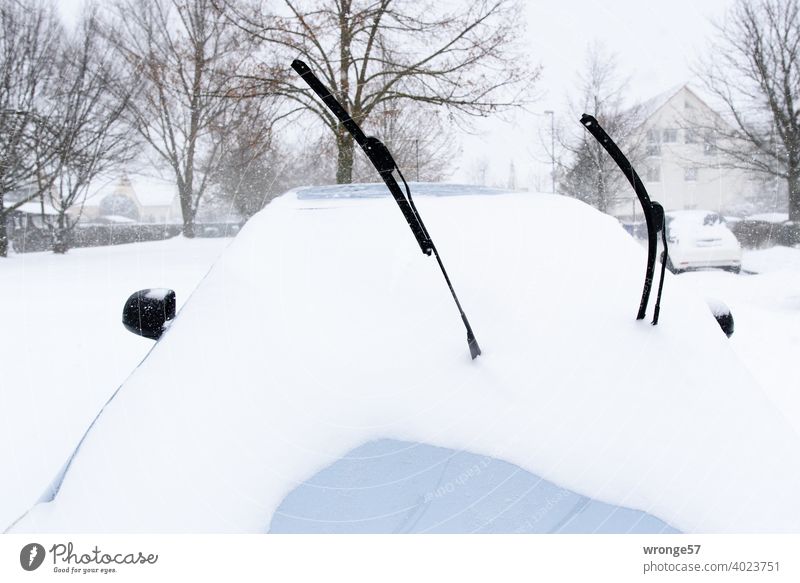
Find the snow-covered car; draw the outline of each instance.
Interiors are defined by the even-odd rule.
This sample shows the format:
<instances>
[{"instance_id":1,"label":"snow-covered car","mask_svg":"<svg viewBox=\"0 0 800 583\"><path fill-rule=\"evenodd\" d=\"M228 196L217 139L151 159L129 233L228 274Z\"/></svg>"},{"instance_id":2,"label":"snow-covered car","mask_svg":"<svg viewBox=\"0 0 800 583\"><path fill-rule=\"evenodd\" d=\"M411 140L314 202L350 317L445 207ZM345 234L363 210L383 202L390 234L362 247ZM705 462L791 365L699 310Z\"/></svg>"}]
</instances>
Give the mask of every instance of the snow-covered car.
<instances>
[{"instance_id":1,"label":"snow-covered car","mask_svg":"<svg viewBox=\"0 0 800 583\"><path fill-rule=\"evenodd\" d=\"M702 210L682 210L669 212L665 214L669 251L669 260L668 267L675 273L691 269L706 268L721 268L737 273L741 270L742 249L735 236L727 226L723 217L714 211Z\"/></svg>"},{"instance_id":2,"label":"snow-covered car","mask_svg":"<svg viewBox=\"0 0 800 583\"><path fill-rule=\"evenodd\" d=\"M473 532L800 532L800 438L739 361L707 306L688 285L667 273L659 325L636 319L646 253L613 219L578 201L560 196L503 192L477 187L416 184L417 205L445 261L484 354L472 361L463 339L464 329L434 259L423 255L383 184L302 188L279 197L246 224L143 360L104 407L42 499L12 526L10 532ZM171 301L167 291L141 295L151 301Z\"/></svg>"}]
</instances>

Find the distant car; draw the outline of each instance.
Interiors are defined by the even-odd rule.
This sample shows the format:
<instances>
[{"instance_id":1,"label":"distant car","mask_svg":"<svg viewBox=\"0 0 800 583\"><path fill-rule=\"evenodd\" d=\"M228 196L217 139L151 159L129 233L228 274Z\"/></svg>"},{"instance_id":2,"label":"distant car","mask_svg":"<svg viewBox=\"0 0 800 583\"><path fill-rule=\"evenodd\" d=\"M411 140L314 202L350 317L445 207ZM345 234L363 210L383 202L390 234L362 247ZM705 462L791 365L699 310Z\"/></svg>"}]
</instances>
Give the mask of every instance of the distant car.
<instances>
[{"instance_id":1,"label":"distant car","mask_svg":"<svg viewBox=\"0 0 800 583\"><path fill-rule=\"evenodd\" d=\"M646 261L645 251L609 217L570 197L499 191L463 185L413 184L417 206L449 270L484 354L471 360L462 324L434 259L423 255L383 184L299 188L277 198L250 220L176 315L174 294L163 288L134 293L126 305L126 324L160 340L105 405L38 503L9 529L16 532L800 532L800 437L739 361L704 300L667 273L659 325L635 318Z\"/></svg>"},{"instance_id":2,"label":"distant car","mask_svg":"<svg viewBox=\"0 0 800 583\"><path fill-rule=\"evenodd\" d=\"M738 241L727 225L724 218L714 211L700 210L683 210L666 212L666 226L669 249L668 268L674 273L695 269L710 268L720 268L737 273L741 271L742 250Z\"/></svg>"}]
</instances>

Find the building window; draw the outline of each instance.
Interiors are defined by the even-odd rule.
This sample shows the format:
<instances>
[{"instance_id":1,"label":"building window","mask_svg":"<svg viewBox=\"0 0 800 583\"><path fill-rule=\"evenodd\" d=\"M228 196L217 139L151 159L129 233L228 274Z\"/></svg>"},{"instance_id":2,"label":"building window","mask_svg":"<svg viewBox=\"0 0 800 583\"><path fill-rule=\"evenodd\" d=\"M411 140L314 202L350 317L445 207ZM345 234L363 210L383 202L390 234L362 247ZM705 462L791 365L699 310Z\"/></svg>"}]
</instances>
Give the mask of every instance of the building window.
<instances>
[{"instance_id":1,"label":"building window","mask_svg":"<svg viewBox=\"0 0 800 583\"><path fill-rule=\"evenodd\" d=\"M651 129L646 132L646 156L661 156L661 133L659 130Z\"/></svg>"},{"instance_id":2,"label":"building window","mask_svg":"<svg viewBox=\"0 0 800 583\"><path fill-rule=\"evenodd\" d=\"M699 139L698 138L697 131L692 129L686 129L685 132L685 144L693 144L698 143Z\"/></svg>"},{"instance_id":3,"label":"building window","mask_svg":"<svg viewBox=\"0 0 800 583\"><path fill-rule=\"evenodd\" d=\"M663 132L663 143L677 143L677 135L678 134L677 129L665 129Z\"/></svg>"},{"instance_id":4,"label":"building window","mask_svg":"<svg viewBox=\"0 0 800 583\"><path fill-rule=\"evenodd\" d=\"M704 154L709 155L715 155L717 150L716 139L716 135L710 131L705 133L704 140Z\"/></svg>"},{"instance_id":5,"label":"building window","mask_svg":"<svg viewBox=\"0 0 800 583\"><path fill-rule=\"evenodd\" d=\"M647 156L661 156L661 146L658 142L654 144L647 144L646 151Z\"/></svg>"},{"instance_id":6,"label":"building window","mask_svg":"<svg viewBox=\"0 0 800 583\"><path fill-rule=\"evenodd\" d=\"M646 170L646 182L660 182L660 166L648 166Z\"/></svg>"},{"instance_id":7,"label":"building window","mask_svg":"<svg viewBox=\"0 0 800 583\"><path fill-rule=\"evenodd\" d=\"M697 181L698 177L698 169L695 167L686 167L684 170L684 180L688 182L692 182Z\"/></svg>"}]
</instances>

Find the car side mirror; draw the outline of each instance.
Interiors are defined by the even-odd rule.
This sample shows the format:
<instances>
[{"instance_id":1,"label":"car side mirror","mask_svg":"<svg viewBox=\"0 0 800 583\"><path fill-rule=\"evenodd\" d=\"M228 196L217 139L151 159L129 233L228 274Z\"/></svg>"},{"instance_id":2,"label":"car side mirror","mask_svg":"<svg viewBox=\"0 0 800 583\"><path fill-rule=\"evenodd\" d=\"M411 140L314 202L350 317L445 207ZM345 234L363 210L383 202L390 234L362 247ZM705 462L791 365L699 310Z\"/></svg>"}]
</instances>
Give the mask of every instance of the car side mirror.
<instances>
[{"instance_id":1,"label":"car side mirror","mask_svg":"<svg viewBox=\"0 0 800 583\"><path fill-rule=\"evenodd\" d=\"M137 291L131 295L125 303L122 316L122 322L126 329L135 334L157 341L163 333L167 322L175 318L176 310L176 295L174 291L166 288L151 288Z\"/></svg>"},{"instance_id":2,"label":"car side mirror","mask_svg":"<svg viewBox=\"0 0 800 583\"><path fill-rule=\"evenodd\" d=\"M707 299L707 303L718 324L727 337L731 337L734 332L734 321L731 310L729 308L725 303L715 299Z\"/></svg>"}]
</instances>

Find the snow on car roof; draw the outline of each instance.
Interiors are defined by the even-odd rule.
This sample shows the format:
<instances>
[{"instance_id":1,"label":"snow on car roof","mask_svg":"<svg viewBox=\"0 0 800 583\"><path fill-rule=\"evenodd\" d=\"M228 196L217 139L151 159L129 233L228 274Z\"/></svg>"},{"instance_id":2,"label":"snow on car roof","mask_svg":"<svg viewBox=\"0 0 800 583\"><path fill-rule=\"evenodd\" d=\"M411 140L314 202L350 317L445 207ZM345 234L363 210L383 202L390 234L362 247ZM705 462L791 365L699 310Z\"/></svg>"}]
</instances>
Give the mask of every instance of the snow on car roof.
<instances>
[{"instance_id":1,"label":"snow on car roof","mask_svg":"<svg viewBox=\"0 0 800 583\"><path fill-rule=\"evenodd\" d=\"M705 218L711 215L719 216L718 212L710 210L694 209L690 210L678 210L665 212L666 216L675 219L696 221L702 224Z\"/></svg>"},{"instance_id":2,"label":"snow on car roof","mask_svg":"<svg viewBox=\"0 0 800 583\"><path fill-rule=\"evenodd\" d=\"M683 210L666 212L668 232L675 234L679 232L686 234L698 234L702 233L706 236L721 236L726 238L733 243L736 239L725 224L721 220L719 213L709 210L694 209L692 210Z\"/></svg>"},{"instance_id":3,"label":"snow on car roof","mask_svg":"<svg viewBox=\"0 0 800 583\"><path fill-rule=\"evenodd\" d=\"M387 198L308 197L327 188L289 192L250 220L190 298L166 334L103 410L74 456L54 499L36 506L14 526L13 531L172 532L266 532L275 511L290 491L358 446L376 439L395 439L467 451L507 461L573 491L612 504L643 510L683 531L723 532L800 531L800 439L739 362L703 300L668 273L659 326L634 319L644 273L644 250L612 219L571 198L523 193L492 196L420 197L416 203L449 271L484 353L471 362L462 324L433 258L423 256L394 202Z\"/></svg>"}]
</instances>

